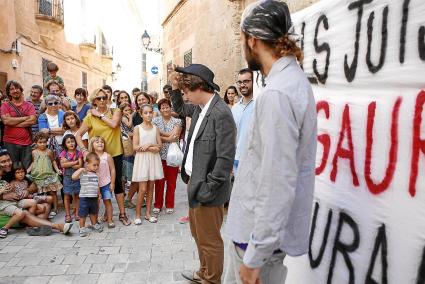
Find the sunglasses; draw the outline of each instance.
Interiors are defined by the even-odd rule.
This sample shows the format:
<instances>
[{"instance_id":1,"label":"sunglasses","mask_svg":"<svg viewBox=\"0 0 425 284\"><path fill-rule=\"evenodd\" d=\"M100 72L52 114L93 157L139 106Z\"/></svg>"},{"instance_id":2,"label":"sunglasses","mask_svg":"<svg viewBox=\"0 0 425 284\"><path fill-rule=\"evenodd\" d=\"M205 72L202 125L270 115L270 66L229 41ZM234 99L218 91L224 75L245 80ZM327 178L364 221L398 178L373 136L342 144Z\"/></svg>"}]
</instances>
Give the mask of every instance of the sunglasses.
<instances>
[{"instance_id":1,"label":"sunglasses","mask_svg":"<svg viewBox=\"0 0 425 284\"><path fill-rule=\"evenodd\" d=\"M60 104L60 102L56 101L54 102L50 102L46 104L49 106L56 106Z\"/></svg>"},{"instance_id":2,"label":"sunglasses","mask_svg":"<svg viewBox=\"0 0 425 284\"><path fill-rule=\"evenodd\" d=\"M107 100L107 96L102 96L100 97L96 97L95 99L99 101L106 101Z\"/></svg>"}]
</instances>

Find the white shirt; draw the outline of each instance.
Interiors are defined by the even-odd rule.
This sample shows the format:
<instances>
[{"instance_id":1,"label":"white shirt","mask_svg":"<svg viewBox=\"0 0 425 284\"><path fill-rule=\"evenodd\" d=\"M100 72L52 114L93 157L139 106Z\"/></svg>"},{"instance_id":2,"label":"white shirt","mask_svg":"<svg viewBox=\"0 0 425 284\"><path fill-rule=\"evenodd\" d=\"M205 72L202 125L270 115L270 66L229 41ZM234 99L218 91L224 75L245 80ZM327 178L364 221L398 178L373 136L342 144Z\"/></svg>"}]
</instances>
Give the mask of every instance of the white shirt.
<instances>
[{"instance_id":1,"label":"white shirt","mask_svg":"<svg viewBox=\"0 0 425 284\"><path fill-rule=\"evenodd\" d=\"M214 94L210 99L204 107L200 106L202 110L200 114L196 123L192 137L190 142L185 164L185 170L187 175L191 176L192 172L193 152L194 146L194 142L198 133L198 132L203 120L214 97Z\"/></svg>"},{"instance_id":2,"label":"white shirt","mask_svg":"<svg viewBox=\"0 0 425 284\"><path fill-rule=\"evenodd\" d=\"M48 121L48 124L49 128L61 128L61 126L59 124L59 115L52 116L50 115L47 112L45 113ZM55 138L58 144L61 145L63 136L61 135L56 135Z\"/></svg>"},{"instance_id":3,"label":"white shirt","mask_svg":"<svg viewBox=\"0 0 425 284\"><path fill-rule=\"evenodd\" d=\"M252 116L252 121L249 131L246 149L242 154L230 201L226 227L227 234L233 242L249 244L242 261L249 267L260 267L264 265L275 250L279 249L291 256L301 255L308 252L309 234L315 178L315 161L317 134L315 102L310 84L304 73L297 63L294 57L283 57L274 63L266 79L267 86L256 99Z\"/></svg>"}]
</instances>

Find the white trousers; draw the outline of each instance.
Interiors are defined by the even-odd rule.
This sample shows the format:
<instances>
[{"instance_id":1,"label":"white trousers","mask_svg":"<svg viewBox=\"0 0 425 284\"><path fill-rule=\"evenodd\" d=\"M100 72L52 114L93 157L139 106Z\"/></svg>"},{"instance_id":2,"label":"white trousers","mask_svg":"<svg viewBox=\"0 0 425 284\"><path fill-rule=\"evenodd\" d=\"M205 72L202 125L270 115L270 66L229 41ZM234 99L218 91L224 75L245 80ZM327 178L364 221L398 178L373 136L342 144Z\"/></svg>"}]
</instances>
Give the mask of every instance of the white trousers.
<instances>
[{"instance_id":1,"label":"white trousers","mask_svg":"<svg viewBox=\"0 0 425 284\"><path fill-rule=\"evenodd\" d=\"M283 253L273 254L272 256L266 264L261 268L260 273L260 278L263 284L284 284L287 274L287 267L283 263L286 254L282 252ZM228 257L229 257L223 284L243 284L239 276L240 267L243 263L243 259L245 251L238 247L230 240L228 247Z\"/></svg>"}]
</instances>

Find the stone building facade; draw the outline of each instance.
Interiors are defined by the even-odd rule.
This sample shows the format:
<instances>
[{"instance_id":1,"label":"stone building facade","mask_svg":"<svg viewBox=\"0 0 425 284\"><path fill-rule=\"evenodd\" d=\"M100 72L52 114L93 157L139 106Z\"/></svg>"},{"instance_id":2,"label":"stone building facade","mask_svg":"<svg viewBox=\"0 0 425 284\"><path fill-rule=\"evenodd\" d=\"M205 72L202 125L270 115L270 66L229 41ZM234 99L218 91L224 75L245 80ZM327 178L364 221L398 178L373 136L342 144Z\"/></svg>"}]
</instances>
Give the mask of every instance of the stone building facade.
<instances>
[{"instance_id":1,"label":"stone building facade","mask_svg":"<svg viewBox=\"0 0 425 284\"><path fill-rule=\"evenodd\" d=\"M64 79L68 94L72 94L77 87L86 87L89 91L111 81L112 65L112 58L108 49L102 43L102 36L98 37L97 44L93 41L79 44L71 44L66 41L64 29L64 6L62 0L2 0L0 12L0 89L4 91L6 81L14 79L18 81L23 85L25 94L28 95L31 86L35 84L42 85L43 77L46 73L46 66L49 61L56 63L59 67L58 75Z\"/></svg>"},{"instance_id":2,"label":"stone building facade","mask_svg":"<svg viewBox=\"0 0 425 284\"><path fill-rule=\"evenodd\" d=\"M163 8L164 12L162 24L163 30L163 47L164 51L163 62L163 81L167 82L167 76L174 65L183 66L192 63L201 63L210 67L216 74L216 82L221 88L221 95L224 95L224 90L230 85L234 85L238 70L246 66L242 53L240 41L240 21L241 15L246 6L256 0L163 0ZM287 2L292 13L312 4L318 0L288 0Z\"/></svg>"}]
</instances>

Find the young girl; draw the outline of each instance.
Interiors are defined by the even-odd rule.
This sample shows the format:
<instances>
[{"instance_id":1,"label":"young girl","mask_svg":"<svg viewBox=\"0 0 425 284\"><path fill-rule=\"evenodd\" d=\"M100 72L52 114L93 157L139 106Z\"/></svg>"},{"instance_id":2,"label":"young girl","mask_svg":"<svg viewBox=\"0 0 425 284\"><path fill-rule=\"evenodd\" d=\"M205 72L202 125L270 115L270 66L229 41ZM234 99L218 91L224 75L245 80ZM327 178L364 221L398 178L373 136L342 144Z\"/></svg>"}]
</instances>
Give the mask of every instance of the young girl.
<instances>
[{"instance_id":1,"label":"young girl","mask_svg":"<svg viewBox=\"0 0 425 284\"><path fill-rule=\"evenodd\" d=\"M100 220L108 222L108 228L114 228L115 225L112 219L113 211L111 199L115 186L115 177L116 175L114 163L111 155L104 151L105 145L105 141L101 136L96 136L90 139L89 152L93 152L97 154L100 158L100 162L98 172L100 192L103 200L106 211L105 216Z\"/></svg>"},{"instance_id":2,"label":"young girl","mask_svg":"<svg viewBox=\"0 0 425 284\"><path fill-rule=\"evenodd\" d=\"M72 180L72 174L77 170L83 166L83 156L81 152L77 150L77 145L75 137L71 134L68 134L63 137L62 146L63 150L60 155L60 160L61 166L64 170L63 179L64 195L65 218L65 222L68 223L72 222L70 211L70 207L71 195L73 201L75 212L75 220L79 222L79 218L77 214L78 210L79 202L79 198L80 184L79 180Z\"/></svg>"},{"instance_id":3,"label":"young girl","mask_svg":"<svg viewBox=\"0 0 425 284\"><path fill-rule=\"evenodd\" d=\"M57 214L58 206L57 191L62 188L59 178L60 171L57 164L52 151L47 148L48 135L42 132L40 132L35 135L34 140L36 147L32 152L32 163L28 169L28 173L31 173L31 176L34 182L37 186L39 193L49 193L53 198L53 206L52 213Z\"/></svg>"},{"instance_id":4,"label":"young girl","mask_svg":"<svg viewBox=\"0 0 425 284\"><path fill-rule=\"evenodd\" d=\"M90 152L85 157L86 164L85 168L81 168L72 174L72 180L80 180L80 184L81 186L79 195L80 199L80 204L78 214L80 218L79 222L80 228L79 233L81 238L89 235L89 232L85 225L87 216L89 216L92 225L92 229L100 233L103 231L103 226L98 223L99 200L101 196L99 190L99 179L97 172L99 167L100 159L96 153Z\"/></svg>"},{"instance_id":5,"label":"young girl","mask_svg":"<svg viewBox=\"0 0 425 284\"><path fill-rule=\"evenodd\" d=\"M17 162L13 164L12 173L15 179L11 181L10 184L11 189L17 194L20 199L22 199L25 190L28 188L29 184L27 180L25 178L26 174L26 170L22 163L21 162ZM34 198L31 194L26 197L28 198Z\"/></svg>"},{"instance_id":6,"label":"young girl","mask_svg":"<svg viewBox=\"0 0 425 284\"><path fill-rule=\"evenodd\" d=\"M129 139L131 143L131 150L132 148L132 142L134 127L132 121L132 117L133 111L130 104L126 103L122 103L119 108L123 114L121 121L121 127L122 139ZM124 183L131 182L130 188L131 186L132 191L137 192L137 183L131 183L132 179L132 175L134 163L134 155L123 155L123 176L125 180ZM129 200L125 200L125 207L129 208L133 208L136 206Z\"/></svg>"},{"instance_id":7,"label":"young girl","mask_svg":"<svg viewBox=\"0 0 425 284\"><path fill-rule=\"evenodd\" d=\"M30 186L30 182L26 177L26 169L21 162L17 162L13 164L12 173L14 179L10 183L10 187L13 192L17 194L18 198L15 200L21 200L26 199L26 205L29 206L36 204L35 213L36 217L45 218L49 217L50 209L54 199L50 196L34 194L26 194L26 192ZM32 212L31 210L28 211Z\"/></svg>"},{"instance_id":8,"label":"young girl","mask_svg":"<svg viewBox=\"0 0 425 284\"><path fill-rule=\"evenodd\" d=\"M163 178L163 172L161 160L159 153L161 148L161 143L160 132L152 123L153 113L153 109L151 105L143 105L141 108L143 123L134 128L133 147L136 153L133 171L133 177L132 182L139 182L139 189L136 208L136 218L134 222L137 226L141 224L141 209L146 190L147 192L145 219L152 223L157 222L157 218L150 215L153 195L153 185L155 180L159 180Z\"/></svg>"},{"instance_id":9,"label":"young girl","mask_svg":"<svg viewBox=\"0 0 425 284\"><path fill-rule=\"evenodd\" d=\"M71 111L66 111L63 118L63 122L62 126L65 131L63 135L65 138L65 135L69 134L76 135L81 125L81 122L78 116L75 112ZM84 144L87 149L88 147L88 141L89 137L87 132L82 136L83 144ZM79 148L77 145L77 149L79 150Z\"/></svg>"}]
</instances>

